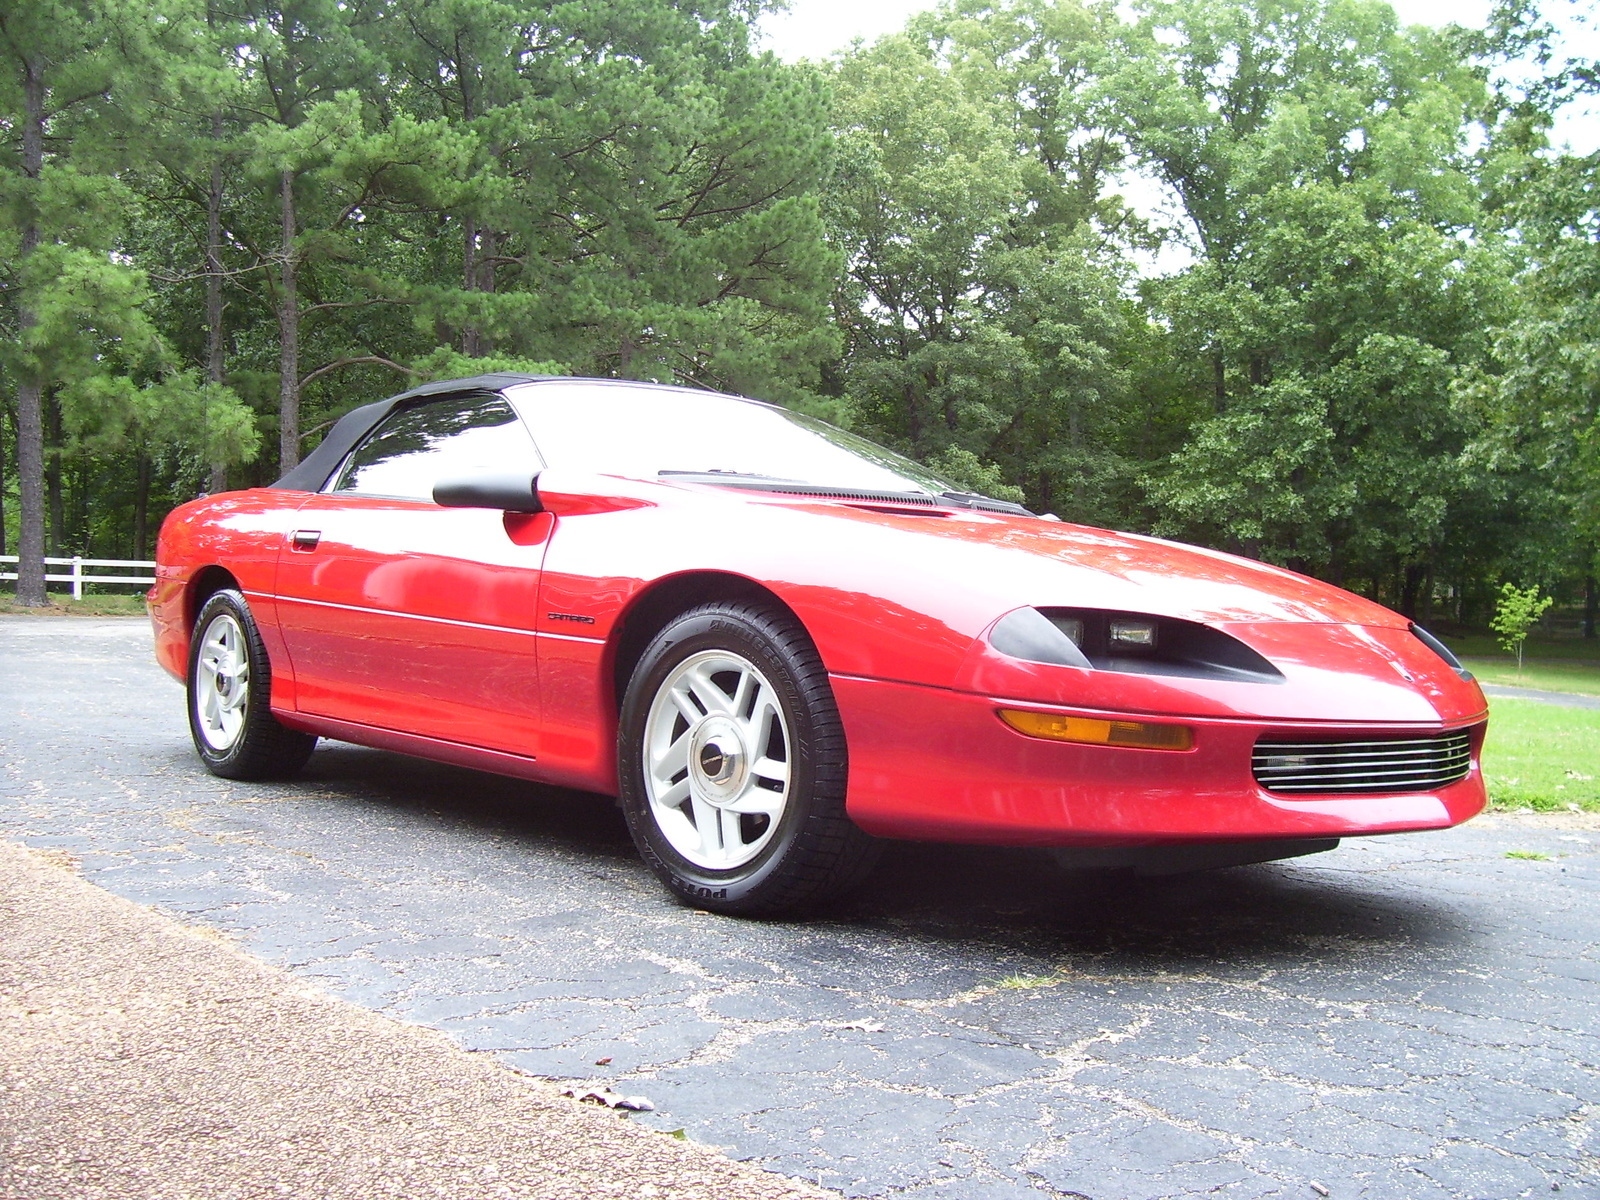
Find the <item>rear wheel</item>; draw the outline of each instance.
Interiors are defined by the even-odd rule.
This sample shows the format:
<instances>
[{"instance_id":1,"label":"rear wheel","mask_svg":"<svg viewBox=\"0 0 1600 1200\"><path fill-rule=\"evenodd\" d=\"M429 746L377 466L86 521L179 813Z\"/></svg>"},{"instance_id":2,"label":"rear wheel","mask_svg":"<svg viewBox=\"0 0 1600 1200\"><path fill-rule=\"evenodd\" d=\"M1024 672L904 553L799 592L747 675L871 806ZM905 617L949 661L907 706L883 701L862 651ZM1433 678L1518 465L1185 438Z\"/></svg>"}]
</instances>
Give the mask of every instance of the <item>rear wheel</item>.
<instances>
[{"instance_id":1,"label":"rear wheel","mask_svg":"<svg viewBox=\"0 0 1600 1200\"><path fill-rule=\"evenodd\" d=\"M302 768L316 745L317 737L286 728L270 712L271 669L268 656L244 596L234 589L224 589L213 594L203 605L192 634L187 679L189 723L195 747L206 767L214 774L230 779L257 780L287 777Z\"/></svg>"},{"instance_id":2,"label":"rear wheel","mask_svg":"<svg viewBox=\"0 0 1600 1200\"><path fill-rule=\"evenodd\" d=\"M835 896L863 878L876 856L876 845L845 816L846 742L824 668L802 630L787 616L753 604L731 603L698 607L672 621L648 646L627 689L619 732L619 770L624 811L643 858L676 895L698 906L732 914L763 915L789 911Z\"/></svg>"}]
</instances>

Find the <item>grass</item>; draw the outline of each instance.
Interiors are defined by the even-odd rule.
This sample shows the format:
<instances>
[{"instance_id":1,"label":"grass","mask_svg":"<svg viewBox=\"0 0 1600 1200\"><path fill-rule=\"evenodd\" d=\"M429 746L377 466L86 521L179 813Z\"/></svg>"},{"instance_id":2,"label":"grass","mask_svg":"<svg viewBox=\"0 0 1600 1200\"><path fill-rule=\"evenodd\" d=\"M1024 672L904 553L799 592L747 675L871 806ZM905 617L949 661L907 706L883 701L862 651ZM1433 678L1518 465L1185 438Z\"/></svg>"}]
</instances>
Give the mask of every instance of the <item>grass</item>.
<instances>
[{"instance_id":1,"label":"grass","mask_svg":"<svg viewBox=\"0 0 1600 1200\"><path fill-rule=\"evenodd\" d=\"M21 606L16 603L14 591L0 593L0 614L111 616L144 616L146 611L143 591L86 595L80 600L74 600L68 595L53 593L49 595L50 604L38 608Z\"/></svg>"},{"instance_id":2,"label":"grass","mask_svg":"<svg viewBox=\"0 0 1600 1200\"><path fill-rule=\"evenodd\" d=\"M1514 658L1486 658L1471 656L1461 659L1482 683L1600 696L1600 662L1589 663L1573 660L1524 659L1523 670L1518 672Z\"/></svg>"},{"instance_id":3,"label":"grass","mask_svg":"<svg viewBox=\"0 0 1600 1200\"><path fill-rule=\"evenodd\" d=\"M1530 639L1526 647L1522 669L1518 670L1515 656L1504 652L1490 635L1473 635L1445 639L1451 648L1482 683L1600 696L1600 646L1593 641L1568 639Z\"/></svg>"},{"instance_id":4,"label":"grass","mask_svg":"<svg viewBox=\"0 0 1600 1200\"><path fill-rule=\"evenodd\" d=\"M1586 661L1591 665L1600 666L1600 642L1571 637L1561 638L1546 636L1536 631L1525 644L1525 659ZM1445 635L1442 639L1458 656L1506 659L1514 664L1515 656L1502 649L1493 634Z\"/></svg>"},{"instance_id":5,"label":"grass","mask_svg":"<svg viewBox=\"0 0 1600 1200\"><path fill-rule=\"evenodd\" d=\"M1541 852L1513 849L1505 852L1504 857L1510 859L1537 861L1552 861L1552 856Z\"/></svg>"},{"instance_id":6,"label":"grass","mask_svg":"<svg viewBox=\"0 0 1600 1200\"><path fill-rule=\"evenodd\" d=\"M1600 710L1564 708L1535 701L1499 698L1492 701L1488 736L1482 756L1491 802L1495 808L1552 811L1573 808L1600 812Z\"/></svg>"}]
</instances>

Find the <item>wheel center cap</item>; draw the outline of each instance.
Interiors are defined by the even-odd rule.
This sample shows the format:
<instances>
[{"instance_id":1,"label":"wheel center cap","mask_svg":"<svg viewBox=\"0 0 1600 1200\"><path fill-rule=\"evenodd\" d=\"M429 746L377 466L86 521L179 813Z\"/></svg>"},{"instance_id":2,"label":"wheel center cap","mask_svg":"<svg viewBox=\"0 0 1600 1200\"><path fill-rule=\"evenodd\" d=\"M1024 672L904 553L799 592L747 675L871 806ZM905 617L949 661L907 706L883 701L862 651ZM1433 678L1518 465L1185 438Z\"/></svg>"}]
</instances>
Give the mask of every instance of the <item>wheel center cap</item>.
<instances>
[{"instance_id":1,"label":"wheel center cap","mask_svg":"<svg viewBox=\"0 0 1600 1200\"><path fill-rule=\"evenodd\" d=\"M714 782L724 782L733 769L734 763L733 756L716 743L712 742L703 746L700 752L700 767L708 778Z\"/></svg>"},{"instance_id":2,"label":"wheel center cap","mask_svg":"<svg viewBox=\"0 0 1600 1200\"><path fill-rule=\"evenodd\" d=\"M227 697L232 689L232 680L230 676L219 673L216 677L216 689L219 695Z\"/></svg>"},{"instance_id":3,"label":"wheel center cap","mask_svg":"<svg viewBox=\"0 0 1600 1200\"><path fill-rule=\"evenodd\" d=\"M734 723L724 717L713 716L705 719L694 731L690 751L691 775L701 794L712 803L722 803L732 800L741 793L747 778L748 752Z\"/></svg>"}]
</instances>

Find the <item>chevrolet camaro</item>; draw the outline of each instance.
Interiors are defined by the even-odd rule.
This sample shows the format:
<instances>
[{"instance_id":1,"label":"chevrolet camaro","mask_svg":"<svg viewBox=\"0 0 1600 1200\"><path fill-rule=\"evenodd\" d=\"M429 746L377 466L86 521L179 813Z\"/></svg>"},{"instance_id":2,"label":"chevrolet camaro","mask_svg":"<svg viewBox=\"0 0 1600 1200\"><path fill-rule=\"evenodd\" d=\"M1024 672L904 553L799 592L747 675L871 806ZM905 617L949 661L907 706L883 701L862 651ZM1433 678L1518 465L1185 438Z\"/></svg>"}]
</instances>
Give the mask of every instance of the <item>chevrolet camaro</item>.
<instances>
[{"instance_id":1,"label":"chevrolet camaro","mask_svg":"<svg viewBox=\"0 0 1600 1200\"><path fill-rule=\"evenodd\" d=\"M1487 715L1482 691L1441 642L1396 612L1287 570L1195 546L1074 525L970 492L871 442L807 416L736 396L651 384L499 374L426 385L346 414L307 458L272 486L211 496L178 507L163 524L150 603L158 661L185 684L193 743L207 769L228 779L279 779L301 768L321 736L618 798L642 857L677 897L703 908L750 915L795 910L840 893L867 873L882 838L1054 847L1071 863L1161 871L1264 861L1329 849L1346 836L1446 828L1479 812L1486 798L1478 761Z\"/></svg>"}]
</instances>

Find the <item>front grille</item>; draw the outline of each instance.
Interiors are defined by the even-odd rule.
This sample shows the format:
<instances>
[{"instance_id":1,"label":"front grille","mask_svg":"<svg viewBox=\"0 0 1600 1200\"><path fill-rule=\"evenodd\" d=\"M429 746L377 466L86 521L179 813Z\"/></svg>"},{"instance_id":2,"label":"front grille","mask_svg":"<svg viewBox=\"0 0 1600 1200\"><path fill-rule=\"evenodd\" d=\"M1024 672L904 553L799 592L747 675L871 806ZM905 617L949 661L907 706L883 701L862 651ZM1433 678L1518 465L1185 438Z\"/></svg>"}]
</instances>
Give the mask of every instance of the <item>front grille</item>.
<instances>
[{"instance_id":1,"label":"front grille","mask_svg":"<svg viewBox=\"0 0 1600 1200\"><path fill-rule=\"evenodd\" d=\"M1252 753L1252 771L1257 782L1268 791L1286 793L1358 794L1430 791L1465 779L1471 767L1470 731L1465 729L1431 737L1400 739L1333 741L1295 741L1261 739Z\"/></svg>"}]
</instances>

